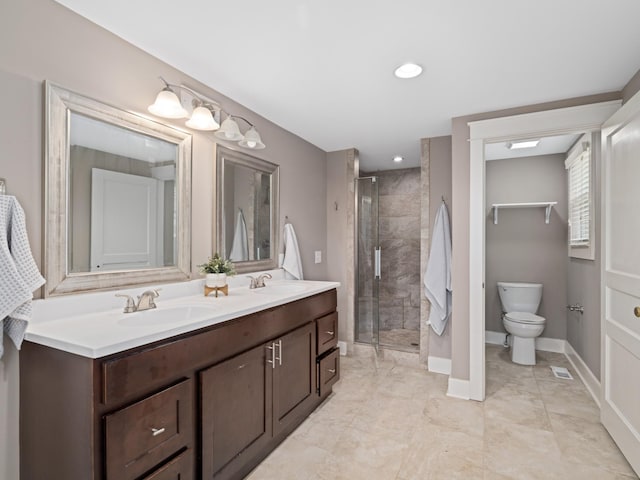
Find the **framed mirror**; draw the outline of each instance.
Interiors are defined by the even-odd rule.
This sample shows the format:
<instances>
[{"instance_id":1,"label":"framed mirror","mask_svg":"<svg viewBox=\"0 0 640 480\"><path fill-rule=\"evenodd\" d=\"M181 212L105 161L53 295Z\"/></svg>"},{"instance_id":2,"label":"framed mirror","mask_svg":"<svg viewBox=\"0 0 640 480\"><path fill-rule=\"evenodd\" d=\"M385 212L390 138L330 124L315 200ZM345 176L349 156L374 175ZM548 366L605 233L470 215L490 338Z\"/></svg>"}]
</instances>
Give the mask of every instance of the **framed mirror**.
<instances>
[{"instance_id":1,"label":"framed mirror","mask_svg":"<svg viewBox=\"0 0 640 480\"><path fill-rule=\"evenodd\" d=\"M45 297L99 289L108 289L147 283L186 280L190 278L190 259L191 135L187 133L75 93L46 82L45 213Z\"/></svg>"},{"instance_id":2,"label":"framed mirror","mask_svg":"<svg viewBox=\"0 0 640 480\"><path fill-rule=\"evenodd\" d=\"M261 159L223 147L218 146L216 154L217 230L215 250L223 257L233 261L238 272L249 272L277 268L278 240L279 166Z\"/></svg>"}]
</instances>

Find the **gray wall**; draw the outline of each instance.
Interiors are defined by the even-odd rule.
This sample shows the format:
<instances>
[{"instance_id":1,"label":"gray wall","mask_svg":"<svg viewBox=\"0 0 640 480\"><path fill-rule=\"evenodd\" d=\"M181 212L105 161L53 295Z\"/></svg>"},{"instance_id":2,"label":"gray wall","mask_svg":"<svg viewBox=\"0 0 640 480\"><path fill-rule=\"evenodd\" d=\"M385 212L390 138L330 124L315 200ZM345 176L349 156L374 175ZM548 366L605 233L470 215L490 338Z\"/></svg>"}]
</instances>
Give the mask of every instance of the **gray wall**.
<instances>
[{"instance_id":1,"label":"gray wall","mask_svg":"<svg viewBox=\"0 0 640 480\"><path fill-rule=\"evenodd\" d=\"M429 139L429 170L430 174L429 185L429 230L433 228L437 211L442 203L442 197L444 197L450 216L452 211L452 171L451 156L452 140L451 136L443 136ZM428 356L451 359L451 321L449 321L441 337L431 331L429 335ZM429 256L430 241L423 255Z\"/></svg>"},{"instance_id":2,"label":"gray wall","mask_svg":"<svg viewBox=\"0 0 640 480\"><path fill-rule=\"evenodd\" d=\"M3 92L3 114L0 120L0 176L7 179L8 192L17 196L25 210L30 241L37 264L42 267L42 257L43 115L43 80L48 79L64 87L125 109L144 114L162 85L157 78L160 74L173 83L187 85L219 101L226 109L253 121L268 146L258 156L281 166L280 221L287 215L294 221L300 246L305 277L311 279L327 279L327 263L314 264L313 251L326 249L326 156L325 152L265 119L81 17L50 0L3 1L0 23L0 88ZM192 165L192 265L202 264L213 251L213 234L215 138L212 133L194 133ZM18 355L13 347L5 342L5 355L0 361L0 479L16 480L18 476ZM175 126L184 128L183 123L170 121Z\"/></svg>"},{"instance_id":3,"label":"gray wall","mask_svg":"<svg viewBox=\"0 0 640 480\"><path fill-rule=\"evenodd\" d=\"M379 285L379 304L380 330L402 329L419 330L421 289L420 280L420 168L389 170L372 173L379 178L379 243L381 250L381 277Z\"/></svg>"},{"instance_id":4,"label":"gray wall","mask_svg":"<svg viewBox=\"0 0 640 480\"><path fill-rule=\"evenodd\" d=\"M594 197L595 207L594 226L595 256L594 260L588 260L573 258L569 258L568 269L568 291L567 296L568 304L581 304L584 308L584 315L577 312L567 312L567 339L570 344L587 365L596 378L600 379L601 365L601 320L600 309L601 305L600 288L601 249L600 200L600 180L601 176L600 133L595 131L592 135L592 151L595 156Z\"/></svg>"},{"instance_id":5,"label":"gray wall","mask_svg":"<svg viewBox=\"0 0 640 480\"><path fill-rule=\"evenodd\" d=\"M623 89L622 92L622 98L624 104L640 90L640 68L629 81Z\"/></svg>"},{"instance_id":6,"label":"gray wall","mask_svg":"<svg viewBox=\"0 0 640 480\"><path fill-rule=\"evenodd\" d=\"M490 161L486 162L486 202L488 213L486 221L485 320L486 330L504 332L501 316L502 310L496 285L498 281L543 283L543 295L538 314L547 319L543 337L566 339L567 271L568 256L567 249L567 179L564 164L565 154L547 155ZM544 208L519 208L499 210L498 224L494 225L490 204L498 203L541 202L539 201L558 201L557 205L552 208L549 225L544 223Z\"/></svg>"}]
</instances>

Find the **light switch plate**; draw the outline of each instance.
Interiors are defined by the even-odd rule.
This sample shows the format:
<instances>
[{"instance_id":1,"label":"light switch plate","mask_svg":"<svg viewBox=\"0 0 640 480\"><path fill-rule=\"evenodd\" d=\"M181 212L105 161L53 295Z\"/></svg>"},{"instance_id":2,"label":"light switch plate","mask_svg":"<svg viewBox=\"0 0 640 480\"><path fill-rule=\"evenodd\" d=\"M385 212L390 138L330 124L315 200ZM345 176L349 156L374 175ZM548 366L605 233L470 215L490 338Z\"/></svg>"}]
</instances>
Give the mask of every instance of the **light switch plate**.
<instances>
[{"instance_id":1,"label":"light switch plate","mask_svg":"<svg viewBox=\"0 0 640 480\"><path fill-rule=\"evenodd\" d=\"M317 264L322 263L322 251L315 251L315 263Z\"/></svg>"}]
</instances>

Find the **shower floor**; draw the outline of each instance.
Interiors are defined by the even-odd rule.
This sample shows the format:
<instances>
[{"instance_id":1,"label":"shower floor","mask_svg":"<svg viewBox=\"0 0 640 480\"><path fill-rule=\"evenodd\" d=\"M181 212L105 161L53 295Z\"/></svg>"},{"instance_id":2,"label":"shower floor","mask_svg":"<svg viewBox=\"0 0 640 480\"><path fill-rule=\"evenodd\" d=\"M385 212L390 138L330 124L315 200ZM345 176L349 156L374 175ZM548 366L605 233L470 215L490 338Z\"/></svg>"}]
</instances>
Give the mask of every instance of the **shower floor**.
<instances>
[{"instance_id":1,"label":"shower floor","mask_svg":"<svg viewBox=\"0 0 640 480\"><path fill-rule=\"evenodd\" d=\"M379 330L379 344L390 347L398 347L404 349L419 350L420 332L416 330L402 329L391 329L389 330Z\"/></svg>"}]
</instances>

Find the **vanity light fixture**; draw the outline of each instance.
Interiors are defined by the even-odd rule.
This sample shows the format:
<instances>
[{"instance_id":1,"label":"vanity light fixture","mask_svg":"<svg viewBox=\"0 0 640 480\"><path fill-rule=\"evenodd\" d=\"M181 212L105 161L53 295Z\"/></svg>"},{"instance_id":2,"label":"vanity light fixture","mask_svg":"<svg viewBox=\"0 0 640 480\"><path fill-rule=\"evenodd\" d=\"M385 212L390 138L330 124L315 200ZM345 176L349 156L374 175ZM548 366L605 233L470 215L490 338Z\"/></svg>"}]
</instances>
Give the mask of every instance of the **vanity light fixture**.
<instances>
[{"instance_id":1,"label":"vanity light fixture","mask_svg":"<svg viewBox=\"0 0 640 480\"><path fill-rule=\"evenodd\" d=\"M397 163L399 163L403 161L404 159L403 157L399 155L395 155L393 158L393 161Z\"/></svg>"},{"instance_id":2,"label":"vanity light fixture","mask_svg":"<svg viewBox=\"0 0 640 480\"><path fill-rule=\"evenodd\" d=\"M508 149L514 150L517 149L533 148L535 147L539 144L540 140L538 139L536 140L528 140L508 142L506 145Z\"/></svg>"},{"instance_id":3,"label":"vanity light fixture","mask_svg":"<svg viewBox=\"0 0 640 480\"><path fill-rule=\"evenodd\" d=\"M183 106L175 90L181 90L189 93L192 97L193 110L190 117L184 124L188 127L196 130L209 131L215 131L215 136L225 140L238 142L241 147L252 149L264 149L265 145L253 124L244 118L230 113L220 126L219 121L222 110L220 105L186 86L170 84L163 78L159 77L166 86L158 94L154 103L147 108L149 112L160 117L176 119L189 117L189 113ZM243 135L235 119L241 119L250 126L249 130Z\"/></svg>"},{"instance_id":4,"label":"vanity light fixture","mask_svg":"<svg viewBox=\"0 0 640 480\"><path fill-rule=\"evenodd\" d=\"M418 76L422 73L422 67L414 63L406 63L396 68L394 72L395 76L402 79L407 79L414 78Z\"/></svg>"}]
</instances>

